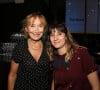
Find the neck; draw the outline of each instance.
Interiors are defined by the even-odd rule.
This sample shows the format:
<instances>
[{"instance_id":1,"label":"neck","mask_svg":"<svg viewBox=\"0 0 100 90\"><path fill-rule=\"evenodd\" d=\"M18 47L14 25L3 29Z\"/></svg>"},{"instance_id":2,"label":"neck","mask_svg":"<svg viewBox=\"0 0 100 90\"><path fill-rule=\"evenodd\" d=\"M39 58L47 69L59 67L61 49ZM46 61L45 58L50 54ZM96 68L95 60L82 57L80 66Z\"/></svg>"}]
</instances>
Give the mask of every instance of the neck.
<instances>
[{"instance_id":1,"label":"neck","mask_svg":"<svg viewBox=\"0 0 100 90\"><path fill-rule=\"evenodd\" d=\"M30 42L33 44L37 44L41 43L41 40L34 41L36 40L29 39L29 43Z\"/></svg>"},{"instance_id":2,"label":"neck","mask_svg":"<svg viewBox=\"0 0 100 90\"><path fill-rule=\"evenodd\" d=\"M38 50L42 48L42 44L41 40L37 41L35 41L31 39L28 40L29 44L29 48L36 50Z\"/></svg>"},{"instance_id":3,"label":"neck","mask_svg":"<svg viewBox=\"0 0 100 90\"><path fill-rule=\"evenodd\" d=\"M59 55L62 55L66 53L66 48L64 47L57 50L57 51Z\"/></svg>"}]
</instances>

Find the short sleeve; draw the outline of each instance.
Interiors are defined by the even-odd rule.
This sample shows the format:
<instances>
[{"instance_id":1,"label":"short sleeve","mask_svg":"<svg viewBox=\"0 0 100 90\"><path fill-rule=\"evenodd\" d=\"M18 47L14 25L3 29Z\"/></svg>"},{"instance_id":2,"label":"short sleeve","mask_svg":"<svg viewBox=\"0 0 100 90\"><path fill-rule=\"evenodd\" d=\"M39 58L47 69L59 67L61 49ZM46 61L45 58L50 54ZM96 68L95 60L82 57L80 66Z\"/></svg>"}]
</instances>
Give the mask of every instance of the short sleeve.
<instances>
[{"instance_id":1,"label":"short sleeve","mask_svg":"<svg viewBox=\"0 0 100 90\"><path fill-rule=\"evenodd\" d=\"M22 59L22 47L21 43L18 43L14 48L11 59L15 61L16 63L20 63Z\"/></svg>"},{"instance_id":2,"label":"short sleeve","mask_svg":"<svg viewBox=\"0 0 100 90\"><path fill-rule=\"evenodd\" d=\"M86 75L87 75L97 70L98 69L97 65L94 61L94 60L86 48L82 49L82 56L83 60L82 58L83 61L82 62L84 71Z\"/></svg>"},{"instance_id":3,"label":"short sleeve","mask_svg":"<svg viewBox=\"0 0 100 90\"><path fill-rule=\"evenodd\" d=\"M53 62L50 62L50 70L53 71L54 70L53 66Z\"/></svg>"}]
</instances>

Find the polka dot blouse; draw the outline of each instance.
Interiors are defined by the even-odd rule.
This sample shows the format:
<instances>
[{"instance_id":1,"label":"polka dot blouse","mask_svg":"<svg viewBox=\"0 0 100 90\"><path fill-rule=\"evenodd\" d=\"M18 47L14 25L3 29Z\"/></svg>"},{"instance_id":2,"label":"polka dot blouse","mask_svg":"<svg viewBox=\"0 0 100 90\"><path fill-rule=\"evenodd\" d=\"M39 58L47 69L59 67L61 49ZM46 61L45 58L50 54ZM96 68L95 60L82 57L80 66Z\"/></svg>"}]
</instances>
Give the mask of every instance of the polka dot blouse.
<instances>
[{"instance_id":1,"label":"polka dot blouse","mask_svg":"<svg viewBox=\"0 0 100 90\"><path fill-rule=\"evenodd\" d=\"M23 41L16 45L13 51L12 58L16 63L19 63L19 69L18 67L17 77L15 83L14 90L50 90L50 79L49 74L50 76L49 67L49 62L50 64L49 55L48 57L46 50L44 45L44 47L41 55L38 62L36 62L28 50L28 47L27 40L23 40Z\"/></svg>"}]
</instances>

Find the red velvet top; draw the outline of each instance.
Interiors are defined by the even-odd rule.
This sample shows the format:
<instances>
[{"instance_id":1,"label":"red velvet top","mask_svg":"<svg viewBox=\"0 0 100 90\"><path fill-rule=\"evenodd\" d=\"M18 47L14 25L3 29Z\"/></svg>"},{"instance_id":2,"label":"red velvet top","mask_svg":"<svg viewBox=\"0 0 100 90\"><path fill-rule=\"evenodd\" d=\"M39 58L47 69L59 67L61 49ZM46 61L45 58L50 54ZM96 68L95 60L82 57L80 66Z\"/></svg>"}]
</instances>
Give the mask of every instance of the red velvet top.
<instances>
[{"instance_id":1,"label":"red velvet top","mask_svg":"<svg viewBox=\"0 0 100 90\"><path fill-rule=\"evenodd\" d=\"M86 48L80 48L82 49L78 49L73 58L71 59L69 63L66 63L64 59L65 55L57 55L55 61L51 64L53 72L54 72L55 90L91 90L91 87L87 78L87 74L88 75L93 72L97 70L97 66L94 62L92 58L88 52Z\"/></svg>"}]
</instances>

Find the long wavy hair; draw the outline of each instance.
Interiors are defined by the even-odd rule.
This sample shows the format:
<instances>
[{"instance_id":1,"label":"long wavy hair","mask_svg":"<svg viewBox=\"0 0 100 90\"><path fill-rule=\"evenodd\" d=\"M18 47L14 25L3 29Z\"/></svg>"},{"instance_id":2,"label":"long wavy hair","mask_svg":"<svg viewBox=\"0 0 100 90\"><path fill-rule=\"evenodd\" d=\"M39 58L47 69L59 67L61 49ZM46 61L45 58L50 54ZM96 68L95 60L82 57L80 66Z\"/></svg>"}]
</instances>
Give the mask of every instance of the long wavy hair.
<instances>
[{"instance_id":1,"label":"long wavy hair","mask_svg":"<svg viewBox=\"0 0 100 90\"><path fill-rule=\"evenodd\" d=\"M55 49L51 44L50 39L50 34L51 34L53 30L55 30L56 27L56 31L57 29L59 33L60 32L65 33L67 39L66 40L66 50L65 61L68 62L66 61L71 60L76 50L80 47L83 47L79 45L73 38L70 32L69 31L69 30L64 23L59 23L61 24L55 24L49 25L48 32L48 36L47 49L48 55L50 56L50 60L53 61L55 57L55 56L57 53L56 47Z\"/></svg>"}]
</instances>

